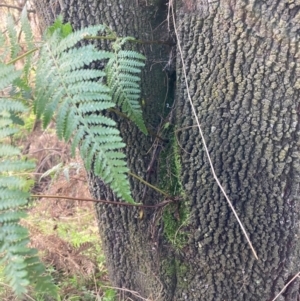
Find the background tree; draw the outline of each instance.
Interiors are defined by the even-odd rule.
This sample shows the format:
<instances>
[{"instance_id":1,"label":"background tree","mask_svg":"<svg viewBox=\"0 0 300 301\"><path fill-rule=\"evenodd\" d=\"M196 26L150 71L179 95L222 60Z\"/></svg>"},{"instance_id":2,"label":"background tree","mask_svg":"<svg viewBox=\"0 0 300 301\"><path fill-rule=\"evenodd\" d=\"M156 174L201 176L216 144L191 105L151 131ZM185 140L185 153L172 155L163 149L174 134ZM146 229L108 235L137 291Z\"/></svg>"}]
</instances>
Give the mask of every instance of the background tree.
<instances>
[{"instance_id":1,"label":"background tree","mask_svg":"<svg viewBox=\"0 0 300 301\"><path fill-rule=\"evenodd\" d=\"M184 199L178 206L164 211L149 209L141 211L132 208L104 205L97 205L100 233L106 249L108 267L113 285L137 291L141 296L161 300L272 300L285 284L298 272L299 253L298 234L299 210L298 206L300 170L299 155L299 1L231 1L177 0L176 5L177 43L182 47L182 54L177 50L176 70L172 71L174 47L160 44L142 44L139 49L147 56L147 64L143 76L143 93L144 115L147 125L157 136L144 136L132 123L115 116L127 147L128 166L134 172L152 183L163 183L170 192ZM92 24L106 23L121 36L132 36L144 40L175 40L172 18L171 2L148 0L58 1L55 8L50 0L37 1L36 10L48 26L59 12L77 29ZM247 230L259 258L255 259L235 218L211 173L200 135L188 99L188 89L204 134L215 170ZM133 198L146 204L154 204L162 201L162 196L153 192L135 179L131 179ZM91 194L100 199L117 200L101 180L91 174L89 179ZM278 300L299 300L299 279L291 283ZM172 186L180 170L180 179L176 187ZM161 128L170 129L167 137L161 132ZM101 41L101 46L108 46L107 41ZM175 106L170 110L172 103L175 94ZM183 70L187 73L188 88ZM176 88L173 80L176 71ZM174 232L171 236L170 225Z\"/></svg>"}]
</instances>

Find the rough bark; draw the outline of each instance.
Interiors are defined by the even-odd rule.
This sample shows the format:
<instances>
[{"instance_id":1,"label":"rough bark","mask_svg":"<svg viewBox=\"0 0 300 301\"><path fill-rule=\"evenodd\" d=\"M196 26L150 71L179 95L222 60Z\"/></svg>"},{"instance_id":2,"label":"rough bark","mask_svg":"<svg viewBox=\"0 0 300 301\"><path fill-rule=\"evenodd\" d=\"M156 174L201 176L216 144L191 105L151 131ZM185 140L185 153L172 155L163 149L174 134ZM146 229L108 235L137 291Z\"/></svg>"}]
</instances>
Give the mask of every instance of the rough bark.
<instances>
[{"instance_id":1,"label":"rough bark","mask_svg":"<svg viewBox=\"0 0 300 301\"><path fill-rule=\"evenodd\" d=\"M111 280L115 286L136 291L144 298L167 301L196 300L214 301L223 300L271 300L298 270L299 255L299 182L300 178L299 129L299 30L300 18L299 1L257 1L229 0L225 1L177 0L177 25L192 99L202 126L212 160L219 177L248 232L260 260L255 260L242 232L212 176L199 133L195 125L187 95L180 58L177 52L176 138L170 140L175 146L180 157L181 182L186 200L185 204L188 218L176 233L188 237L183 246L177 247L166 238L166 226L158 210L145 210L143 218L139 218L139 210L113 206L97 206L100 232L105 249ZM167 16L165 1L120 0L86 1L69 0L63 3L64 17L76 28L93 24L106 23L123 36L131 35L144 40L168 39ZM139 48L147 55L147 66L143 75L143 94L146 104L144 111L147 123L155 131L160 123L166 96L172 99L172 93L166 94L168 79L162 70L167 63L171 49L165 46L152 45ZM120 129L127 145L128 164L132 171L147 179L147 169L154 151L151 147L154 138L143 136L131 123L120 119ZM148 188L143 199L144 185L130 178L134 198L147 204L155 204L163 199ZM116 200L113 194L100 180L91 175L90 180L91 192L95 197ZM278 300L292 301L299 300L299 279L296 279ZM148 179L152 184L158 181L158 171L154 170ZM101 47L107 47L108 43L102 42Z\"/></svg>"},{"instance_id":2,"label":"rough bark","mask_svg":"<svg viewBox=\"0 0 300 301\"><path fill-rule=\"evenodd\" d=\"M178 105L177 124L179 128L179 141L182 147L182 180L189 202L193 230L190 234L189 246L183 261L190 263L187 281L187 300L271 300L299 269L299 174L300 170L299 135L299 16L299 2L277 1L178 1L178 25L186 70L192 99L202 126L216 172L243 222L258 253L259 261L255 260L235 219L213 178L198 130L193 121L191 108L187 96L181 64L178 57ZM299 280L295 280L278 300L299 300ZM184 300L178 289L173 300Z\"/></svg>"}]
</instances>

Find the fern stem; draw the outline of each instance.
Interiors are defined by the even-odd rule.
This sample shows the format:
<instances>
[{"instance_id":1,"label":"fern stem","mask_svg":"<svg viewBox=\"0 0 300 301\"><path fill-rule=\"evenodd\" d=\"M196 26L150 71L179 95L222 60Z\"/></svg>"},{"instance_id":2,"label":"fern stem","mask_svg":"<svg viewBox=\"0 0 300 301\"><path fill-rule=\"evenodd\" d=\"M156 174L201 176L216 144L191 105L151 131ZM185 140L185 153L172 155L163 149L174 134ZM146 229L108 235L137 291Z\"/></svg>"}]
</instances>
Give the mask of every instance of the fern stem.
<instances>
[{"instance_id":1,"label":"fern stem","mask_svg":"<svg viewBox=\"0 0 300 301\"><path fill-rule=\"evenodd\" d=\"M22 59L27 56L36 51L40 49L40 47L36 47L36 48L30 50L23 54L8 62L7 65L13 64L19 60Z\"/></svg>"},{"instance_id":2,"label":"fern stem","mask_svg":"<svg viewBox=\"0 0 300 301\"><path fill-rule=\"evenodd\" d=\"M144 184L155 190L160 193L164 195L165 197L170 198L170 197L167 193L160 189L154 186L148 182L144 180L140 177L133 173L129 172L128 173L128 174L137 179Z\"/></svg>"},{"instance_id":3,"label":"fern stem","mask_svg":"<svg viewBox=\"0 0 300 301\"><path fill-rule=\"evenodd\" d=\"M129 117L125 114L115 108L108 108L110 109L106 109L110 112L112 112L125 119L131 121ZM163 142L166 143L170 142L169 141L165 139L158 135L150 129L147 127L146 126L147 130L152 137L157 138Z\"/></svg>"},{"instance_id":4,"label":"fern stem","mask_svg":"<svg viewBox=\"0 0 300 301\"><path fill-rule=\"evenodd\" d=\"M80 198L64 196L50 195L31 195L32 198L38 198L57 199L76 200L80 201L91 202L108 204L124 206L131 207L151 208L160 208L165 206L176 201L179 199L169 198L155 205L148 205L138 204L133 204L125 202L119 202L104 200L99 200L87 198Z\"/></svg>"},{"instance_id":5,"label":"fern stem","mask_svg":"<svg viewBox=\"0 0 300 301\"><path fill-rule=\"evenodd\" d=\"M127 41L139 44L161 44L171 46L175 46L176 44L175 42L158 40L147 40L131 39ZM114 41L118 39L117 37L105 36L85 36L84 39L93 40L109 40Z\"/></svg>"}]
</instances>

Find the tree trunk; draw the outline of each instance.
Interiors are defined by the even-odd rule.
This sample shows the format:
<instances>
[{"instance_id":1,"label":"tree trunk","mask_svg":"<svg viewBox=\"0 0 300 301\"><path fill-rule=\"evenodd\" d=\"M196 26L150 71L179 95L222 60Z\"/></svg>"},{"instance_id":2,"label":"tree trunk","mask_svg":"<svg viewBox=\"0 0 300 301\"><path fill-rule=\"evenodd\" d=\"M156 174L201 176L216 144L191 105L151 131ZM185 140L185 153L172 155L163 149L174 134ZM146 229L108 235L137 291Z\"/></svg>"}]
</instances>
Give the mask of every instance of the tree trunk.
<instances>
[{"instance_id":1,"label":"tree trunk","mask_svg":"<svg viewBox=\"0 0 300 301\"><path fill-rule=\"evenodd\" d=\"M255 260L236 220L212 176L200 136L193 119L182 72L182 65L178 57L178 100L177 120L182 164L182 181L188 200L191 228L188 250L182 262L191 262L187 282L188 300L271 300L280 290L299 270L299 203L299 175L300 170L299 135L299 28L299 5L285 1L216 1L209 3L194 0L182 3L178 9L179 40L183 48L184 62L192 100L197 112L217 175L228 194L243 223L258 254L259 260ZM295 280L278 300L299 300L299 280ZM174 300L183 300L176 292Z\"/></svg>"},{"instance_id":2,"label":"tree trunk","mask_svg":"<svg viewBox=\"0 0 300 301\"><path fill-rule=\"evenodd\" d=\"M140 50L147 56L147 64L142 80L145 117L148 127L157 132L163 119L165 129L169 128L168 143L157 142L157 137L144 136L129 122L120 119L120 129L127 146L128 165L134 173L156 185L164 185L166 189L182 198L179 203L163 210L139 209L106 205L97 205L100 232L106 253L111 282L116 286L136 291L141 297L163 301L200 300L211 301L254 300L271 301L285 284L298 272L299 252L299 182L300 178L299 99L300 76L299 53L300 1L188 0L176 0L176 19L184 66L177 48L177 53L175 106L170 110L174 98L173 72L170 57L174 51L171 47L153 44L141 46ZM64 2L64 17L76 28L99 23L109 24L120 36L130 35L145 40L169 40L168 11L165 1L145 0L84 1L70 0ZM196 125L188 98L183 69L186 71L191 98L201 124L215 170L248 233L259 258L255 259L235 218L213 177L198 129ZM130 179L135 200L149 205L162 201L162 197L134 179ZM100 180L91 175L90 180L91 192L96 198L116 200L113 194ZM295 301L300 299L298 277L277 300ZM152 160L159 152L161 157L157 162ZM131 299L141 300L131 292ZM175 119L176 128L172 127L173 115Z\"/></svg>"}]
</instances>

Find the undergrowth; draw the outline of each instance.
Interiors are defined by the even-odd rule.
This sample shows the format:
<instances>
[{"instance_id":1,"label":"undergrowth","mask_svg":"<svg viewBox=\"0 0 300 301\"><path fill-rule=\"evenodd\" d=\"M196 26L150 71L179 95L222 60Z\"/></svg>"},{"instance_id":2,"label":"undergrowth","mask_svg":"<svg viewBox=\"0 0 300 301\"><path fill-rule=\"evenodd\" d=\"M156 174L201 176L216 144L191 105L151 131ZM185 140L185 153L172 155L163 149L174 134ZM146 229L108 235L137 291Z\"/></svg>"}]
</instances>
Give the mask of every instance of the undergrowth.
<instances>
[{"instance_id":1,"label":"undergrowth","mask_svg":"<svg viewBox=\"0 0 300 301\"><path fill-rule=\"evenodd\" d=\"M53 278L58 290L58 298L31 289L24 295L22 300L50 301L55 300L83 300L92 301L99 300L114 301L116 294L114 290L104 287L109 285L105 263L105 258L101 246L96 218L94 215L93 204L77 201L51 201L42 199L31 203L28 209L28 217L20 223L30 230L30 246L38 249L40 258L45 265L47 273ZM42 178L33 189L43 194L63 195L71 195L75 197L90 197L84 168L77 168L83 164L78 156L72 160L67 154L61 157L63 166L53 179L50 175L41 178L41 173L34 173L37 179ZM50 167L56 163L56 155L65 153L66 146L58 140L51 129L39 135L40 129L36 128L26 140L29 144L28 151L31 157L35 158L36 172L39 167L41 171ZM7 301L17 300L9 286L5 286L4 268L0 265L0 300ZM20 145L24 144L23 139L15 139L15 144ZM49 150L43 151L43 146ZM67 169L68 175L63 171ZM34 139L37 135L40 139Z\"/></svg>"}]
</instances>

